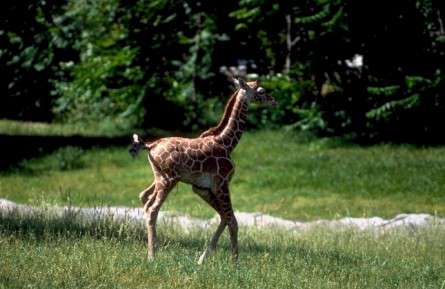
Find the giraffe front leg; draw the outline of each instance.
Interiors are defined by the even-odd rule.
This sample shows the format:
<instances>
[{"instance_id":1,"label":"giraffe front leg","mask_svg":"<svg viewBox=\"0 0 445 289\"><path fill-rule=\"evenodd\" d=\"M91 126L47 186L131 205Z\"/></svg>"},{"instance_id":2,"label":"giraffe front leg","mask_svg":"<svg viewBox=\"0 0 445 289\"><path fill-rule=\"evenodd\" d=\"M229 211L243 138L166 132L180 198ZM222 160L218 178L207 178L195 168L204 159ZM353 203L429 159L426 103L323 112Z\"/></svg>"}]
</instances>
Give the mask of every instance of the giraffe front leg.
<instances>
[{"instance_id":1,"label":"giraffe front leg","mask_svg":"<svg viewBox=\"0 0 445 289\"><path fill-rule=\"evenodd\" d=\"M224 216L225 221L228 226L231 244L232 260L237 263L239 254L238 247L238 224L234 213L232 208L229 189L228 187L228 183L225 183L222 187L220 193L220 200L222 212L222 217Z\"/></svg>"},{"instance_id":2,"label":"giraffe front leg","mask_svg":"<svg viewBox=\"0 0 445 289\"><path fill-rule=\"evenodd\" d=\"M194 192L200 196L200 197L220 214L220 223L217 229L211 239L206 248L198 260L198 265L202 264L204 260L210 256L216 249L217 243L227 224L222 217L221 213L219 209L218 203L214 195L210 189L200 188L196 186L192 186Z\"/></svg>"},{"instance_id":3,"label":"giraffe front leg","mask_svg":"<svg viewBox=\"0 0 445 289\"><path fill-rule=\"evenodd\" d=\"M205 250L200 257L198 261L198 264L201 265L205 259L209 257L216 249L216 247L217 243L227 224L226 224L222 218L221 219L221 220L216 231L212 237L208 245Z\"/></svg>"},{"instance_id":4,"label":"giraffe front leg","mask_svg":"<svg viewBox=\"0 0 445 289\"><path fill-rule=\"evenodd\" d=\"M155 252L155 245L154 247L156 237L154 236L156 235L155 230L155 223L151 220L153 220L153 217L147 220L147 257L149 261L150 261L154 260Z\"/></svg>"},{"instance_id":5,"label":"giraffe front leg","mask_svg":"<svg viewBox=\"0 0 445 289\"><path fill-rule=\"evenodd\" d=\"M237 262L239 253L238 248L238 226L237 221L235 216L232 211L230 218L230 220L228 224L231 243L231 245L232 257L233 261Z\"/></svg>"}]
</instances>

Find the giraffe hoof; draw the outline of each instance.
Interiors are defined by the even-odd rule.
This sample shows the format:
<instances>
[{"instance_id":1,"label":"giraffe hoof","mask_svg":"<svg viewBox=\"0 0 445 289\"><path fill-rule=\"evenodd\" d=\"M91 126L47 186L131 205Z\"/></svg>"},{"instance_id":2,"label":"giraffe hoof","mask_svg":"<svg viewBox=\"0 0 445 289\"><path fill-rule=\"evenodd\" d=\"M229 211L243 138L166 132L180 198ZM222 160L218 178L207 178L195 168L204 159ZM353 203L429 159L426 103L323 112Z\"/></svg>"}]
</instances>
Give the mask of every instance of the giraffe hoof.
<instances>
[{"instance_id":1,"label":"giraffe hoof","mask_svg":"<svg viewBox=\"0 0 445 289\"><path fill-rule=\"evenodd\" d=\"M204 261L206 258L206 252L204 252L200 257L197 263L199 264L197 265L202 265Z\"/></svg>"}]
</instances>

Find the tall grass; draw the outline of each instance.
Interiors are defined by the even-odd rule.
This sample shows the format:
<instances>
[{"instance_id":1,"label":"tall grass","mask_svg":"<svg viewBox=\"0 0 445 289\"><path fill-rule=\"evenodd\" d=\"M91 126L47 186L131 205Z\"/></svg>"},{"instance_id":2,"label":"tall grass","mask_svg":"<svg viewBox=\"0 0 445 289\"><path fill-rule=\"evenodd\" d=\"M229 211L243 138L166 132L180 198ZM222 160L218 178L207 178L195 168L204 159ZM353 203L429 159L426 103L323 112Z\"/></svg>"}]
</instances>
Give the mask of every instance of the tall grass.
<instances>
[{"instance_id":1,"label":"tall grass","mask_svg":"<svg viewBox=\"0 0 445 289\"><path fill-rule=\"evenodd\" d=\"M257 231L242 227L240 231L241 256L237 266L231 262L228 239L224 234L218 250L204 265L197 265L196 261L212 231L194 231L187 233L171 227L159 227L161 247L156 260L149 263L145 258L145 242L143 228L113 225L105 221L91 225L79 224L69 218L57 221L47 216L42 215L29 218L1 217L0 226L0 288L182 288L402 288L443 288L445 280L445 231L441 228L433 226L413 231L401 230L378 234L348 230L315 230L298 234L282 231Z\"/></svg>"}]
</instances>

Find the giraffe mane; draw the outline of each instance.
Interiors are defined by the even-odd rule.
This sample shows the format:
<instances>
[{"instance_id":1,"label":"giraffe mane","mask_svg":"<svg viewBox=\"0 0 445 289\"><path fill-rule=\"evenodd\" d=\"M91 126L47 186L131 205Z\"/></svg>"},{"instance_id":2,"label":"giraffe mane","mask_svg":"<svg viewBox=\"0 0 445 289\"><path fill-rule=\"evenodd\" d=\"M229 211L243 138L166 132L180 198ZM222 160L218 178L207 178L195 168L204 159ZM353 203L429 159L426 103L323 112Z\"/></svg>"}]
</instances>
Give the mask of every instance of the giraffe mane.
<instances>
[{"instance_id":1,"label":"giraffe mane","mask_svg":"<svg viewBox=\"0 0 445 289\"><path fill-rule=\"evenodd\" d=\"M217 126L213 127L210 128L202 133L201 133L199 137L215 136L221 133L224 129L228 122L234 106L237 94L239 90L238 88L232 95L227 103L225 107L223 116Z\"/></svg>"}]
</instances>

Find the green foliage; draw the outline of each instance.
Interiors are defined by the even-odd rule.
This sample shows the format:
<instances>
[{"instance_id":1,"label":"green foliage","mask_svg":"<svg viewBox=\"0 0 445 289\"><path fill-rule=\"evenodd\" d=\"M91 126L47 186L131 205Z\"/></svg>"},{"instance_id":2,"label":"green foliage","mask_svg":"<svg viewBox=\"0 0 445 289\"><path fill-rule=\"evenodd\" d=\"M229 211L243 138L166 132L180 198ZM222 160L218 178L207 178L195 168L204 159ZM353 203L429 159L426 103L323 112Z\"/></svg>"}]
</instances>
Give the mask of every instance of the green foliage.
<instances>
[{"instance_id":1,"label":"green foliage","mask_svg":"<svg viewBox=\"0 0 445 289\"><path fill-rule=\"evenodd\" d=\"M0 117L52 119L53 112L58 120L74 123L94 124L105 122L126 128L137 126L195 130L216 122L229 86L218 71L220 67L249 63L249 72L256 73L280 100L279 109L269 110L253 107L254 115L249 115L251 124L258 126L276 126L292 124L295 128L311 130L321 134L345 135L370 140L432 140L440 138L445 107L440 93L443 89L444 37L443 8L432 0L363 1L361 5L345 0L290 1L251 0L218 2L151 0L48 1L20 2L19 6L8 0L2 12L3 25L0 31L0 71L5 77L0 80L0 86L6 97L1 100ZM349 64L355 55L362 55L363 65L354 67Z\"/></svg>"},{"instance_id":2,"label":"green foliage","mask_svg":"<svg viewBox=\"0 0 445 289\"><path fill-rule=\"evenodd\" d=\"M176 71L174 79L172 79L172 88L168 92L168 96L172 102L184 108L185 116L183 122L184 126L195 130L204 125L208 125L208 118L200 116L205 110L205 95L201 92L197 86L199 81L207 81L215 75L211 70L212 61L211 59L213 47L220 36L216 32L215 24L211 17L203 12L192 16L193 27L195 31L190 38L180 32L178 36L181 44L188 46L187 59L174 61L173 63L176 67Z\"/></svg>"},{"instance_id":3,"label":"green foliage","mask_svg":"<svg viewBox=\"0 0 445 289\"><path fill-rule=\"evenodd\" d=\"M22 1L18 2L7 0L2 2L0 12L0 76L0 92L1 96L0 113L0 118L47 120L51 119L52 96L49 94L50 86L47 80L55 78L57 64L61 56L53 44L49 32L51 15L59 13L61 8L57 1Z\"/></svg>"},{"instance_id":4,"label":"green foliage","mask_svg":"<svg viewBox=\"0 0 445 289\"><path fill-rule=\"evenodd\" d=\"M289 76L285 75L278 74L271 76L267 76L261 79L261 85L270 93L274 96L278 103L278 109L274 112L278 115L272 119L275 122L282 122L286 116L289 118L294 116L297 112L299 101L301 101L301 95L303 91L303 84L290 78Z\"/></svg>"},{"instance_id":5,"label":"green foliage","mask_svg":"<svg viewBox=\"0 0 445 289\"><path fill-rule=\"evenodd\" d=\"M393 96L398 92L400 91L400 86L398 85L391 85L393 86L379 87L373 87L371 86L367 87L367 91L369 95L376 96L392 97Z\"/></svg>"},{"instance_id":6,"label":"green foliage","mask_svg":"<svg viewBox=\"0 0 445 289\"><path fill-rule=\"evenodd\" d=\"M55 111L60 118L72 122L94 122L108 120L127 124L127 126L141 125L145 119L145 125L159 125L163 123L172 126L194 129L208 123L208 119L202 119L200 116L207 102L211 102L202 90L200 84L216 75L211 71L213 46L219 41L225 41L227 37L216 32L216 27L212 16L194 3L176 3L169 1L155 1L139 0L132 4L113 0L94 1L71 1L66 5L64 14L58 16L58 23L62 26L53 30L55 39L65 47L73 46L78 57L60 64L63 77L55 82L57 98ZM165 121L166 112L177 111L178 118L172 117ZM177 26L178 21L182 23L181 30ZM165 33L171 30L175 33Z\"/></svg>"},{"instance_id":7,"label":"green foliage","mask_svg":"<svg viewBox=\"0 0 445 289\"><path fill-rule=\"evenodd\" d=\"M253 104L251 107L248 119L251 125L259 127L267 127L281 125L291 125L291 127L295 127L297 123L301 124L307 121L311 122L316 120L311 120L307 119L309 111L313 111L312 105L305 105L303 97L309 91L314 88L315 84L311 80L297 79L298 80L292 78L287 75L279 74L262 77L260 80L261 85L276 99L278 103L276 107L266 107ZM309 130L307 125L304 130Z\"/></svg>"},{"instance_id":8,"label":"green foliage","mask_svg":"<svg viewBox=\"0 0 445 289\"><path fill-rule=\"evenodd\" d=\"M317 13L312 15L299 17L296 17L294 21L295 23L304 25L308 25L320 23L328 17L331 12L330 6L331 5L327 4Z\"/></svg>"},{"instance_id":9,"label":"green foliage","mask_svg":"<svg viewBox=\"0 0 445 289\"><path fill-rule=\"evenodd\" d=\"M125 119L133 126L143 115L141 104L144 93L144 87L140 82L143 76L142 69L133 64L137 49L131 47L125 41L128 37L128 20L129 14L122 11L118 1L109 0L93 1L69 1L65 9L66 13L57 21L65 26L55 32L61 34L56 37L67 38L74 33L76 39L73 45L79 53L79 61L75 63L71 60L60 64L62 71L67 75L66 80L56 81L55 85L57 92L60 96L57 100L54 112L72 122L96 122L111 119Z\"/></svg>"},{"instance_id":10,"label":"green foliage","mask_svg":"<svg viewBox=\"0 0 445 289\"><path fill-rule=\"evenodd\" d=\"M401 119L406 118L417 118L419 113L423 114L425 111L429 111L429 116L421 115L425 120L432 116L434 121L435 114L442 109L443 104L439 98L439 94L440 86L443 85L443 77L439 70L432 79L427 78L420 76L406 76L404 82L398 86L392 86L381 88L368 88L368 92L375 96L384 97L384 102L380 99L375 102L378 106L370 110L365 114L368 119L368 126L374 128L376 123L392 124ZM431 122L428 127L433 128L437 125Z\"/></svg>"},{"instance_id":11,"label":"green foliage","mask_svg":"<svg viewBox=\"0 0 445 289\"><path fill-rule=\"evenodd\" d=\"M295 121L297 105L301 97L301 88L299 83L290 79L288 76L279 74L274 76L267 76L261 79L261 85L270 93L271 93L278 103L277 107L272 108L268 106L266 107L253 104L250 109L251 111L248 116L248 119L251 124L258 126L270 126L279 123L291 123Z\"/></svg>"},{"instance_id":12,"label":"green foliage","mask_svg":"<svg viewBox=\"0 0 445 289\"><path fill-rule=\"evenodd\" d=\"M327 130L327 125L321 113L319 108L317 107L316 103L312 103L306 107L297 109L297 112L301 119L289 127L295 128L299 130L308 132L312 132L316 134L319 134Z\"/></svg>"}]
</instances>

